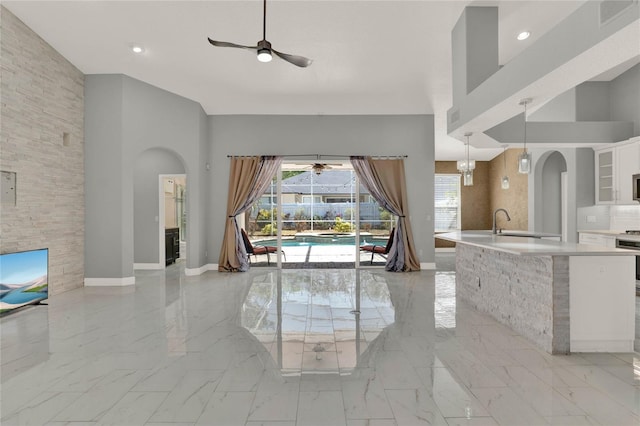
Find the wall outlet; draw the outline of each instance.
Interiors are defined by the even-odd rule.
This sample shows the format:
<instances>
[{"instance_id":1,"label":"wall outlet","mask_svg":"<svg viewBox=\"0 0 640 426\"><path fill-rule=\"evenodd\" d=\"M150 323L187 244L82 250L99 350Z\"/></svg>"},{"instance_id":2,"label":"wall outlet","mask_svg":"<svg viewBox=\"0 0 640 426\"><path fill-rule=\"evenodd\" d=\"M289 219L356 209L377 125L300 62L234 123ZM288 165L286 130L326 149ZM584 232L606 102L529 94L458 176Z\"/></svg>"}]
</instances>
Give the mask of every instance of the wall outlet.
<instances>
[{"instance_id":1,"label":"wall outlet","mask_svg":"<svg viewBox=\"0 0 640 426\"><path fill-rule=\"evenodd\" d=\"M597 221L597 220L596 216L591 215L587 215L589 216L586 216L586 222L589 223L596 223Z\"/></svg>"}]
</instances>

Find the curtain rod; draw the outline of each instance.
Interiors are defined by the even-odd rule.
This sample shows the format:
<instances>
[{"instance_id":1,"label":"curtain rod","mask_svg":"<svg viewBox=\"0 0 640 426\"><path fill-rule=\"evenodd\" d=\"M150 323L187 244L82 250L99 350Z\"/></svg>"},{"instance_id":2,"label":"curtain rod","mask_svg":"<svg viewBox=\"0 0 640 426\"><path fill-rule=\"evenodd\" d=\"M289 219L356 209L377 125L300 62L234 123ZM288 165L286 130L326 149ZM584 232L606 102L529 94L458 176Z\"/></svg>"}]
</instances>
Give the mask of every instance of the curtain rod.
<instances>
[{"instance_id":1,"label":"curtain rod","mask_svg":"<svg viewBox=\"0 0 640 426\"><path fill-rule=\"evenodd\" d=\"M335 158L348 159L353 156L367 156L365 155L336 155L314 154L299 154L295 155L273 155L278 156L285 158L304 157L314 157L318 160L325 158ZM380 155L378 156L369 156L377 159L388 158L408 158L408 155ZM250 157L263 156L261 155L227 155L227 158L238 157L242 158L245 157Z\"/></svg>"}]
</instances>

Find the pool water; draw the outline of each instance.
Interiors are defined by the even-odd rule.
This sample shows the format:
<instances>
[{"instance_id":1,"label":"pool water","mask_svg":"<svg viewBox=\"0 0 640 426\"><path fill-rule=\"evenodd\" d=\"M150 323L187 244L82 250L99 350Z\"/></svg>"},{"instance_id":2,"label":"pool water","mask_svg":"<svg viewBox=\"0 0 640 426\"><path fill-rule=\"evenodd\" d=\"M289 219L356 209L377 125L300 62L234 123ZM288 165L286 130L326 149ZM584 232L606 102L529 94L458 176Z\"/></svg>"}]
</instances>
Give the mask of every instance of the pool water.
<instances>
[{"instance_id":1,"label":"pool water","mask_svg":"<svg viewBox=\"0 0 640 426\"><path fill-rule=\"evenodd\" d=\"M321 237L315 236L296 236L294 239L282 239L282 247L304 247L315 246L338 245L356 245L355 238L354 236L343 236L332 238L325 236ZM369 236L365 237L361 235L361 245L372 244L386 244L388 237L379 238L373 239ZM255 241L253 245L270 246L277 246L277 239L270 239L266 240Z\"/></svg>"}]
</instances>

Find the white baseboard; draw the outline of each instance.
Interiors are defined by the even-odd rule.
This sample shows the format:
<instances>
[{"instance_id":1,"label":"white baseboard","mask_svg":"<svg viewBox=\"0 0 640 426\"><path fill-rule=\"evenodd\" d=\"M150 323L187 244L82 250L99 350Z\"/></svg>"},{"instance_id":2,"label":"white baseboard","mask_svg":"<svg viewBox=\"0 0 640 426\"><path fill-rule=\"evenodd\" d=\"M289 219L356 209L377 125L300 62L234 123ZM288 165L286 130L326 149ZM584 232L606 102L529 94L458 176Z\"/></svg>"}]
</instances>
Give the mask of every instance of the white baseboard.
<instances>
[{"instance_id":1,"label":"white baseboard","mask_svg":"<svg viewBox=\"0 0 640 426\"><path fill-rule=\"evenodd\" d=\"M134 263L134 270L158 270L163 269L166 267L159 263Z\"/></svg>"},{"instance_id":2,"label":"white baseboard","mask_svg":"<svg viewBox=\"0 0 640 426\"><path fill-rule=\"evenodd\" d=\"M218 264L206 264L198 268L186 268L185 266L185 275L190 276L200 275L205 272L210 270L215 271L219 270L218 269Z\"/></svg>"},{"instance_id":3,"label":"white baseboard","mask_svg":"<svg viewBox=\"0 0 640 426\"><path fill-rule=\"evenodd\" d=\"M435 248L435 251L438 252L451 252L455 253L456 250L455 247L445 247L441 248Z\"/></svg>"},{"instance_id":4,"label":"white baseboard","mask_svg":"<svg viewBox=\"0 0 640 426\"><path fill-rule=\"evenodd\" d=\"M633 352L634 348L634 340L572 340L570 342L570 352L605 352L618 353Z\"/></svg>"},{"instance_id":5,"label":"white baseboard","mask_svg":"<svg viewBox=\"0 0 640 426\"><path fill-rule=\"evenodd\" d=\"M114 278L84 278L84 284L86 287L101 286L124 286L135 285L135 278L133 275L132 277Z\"/></svg>"},{"instance_id":6,"label":"white baseboard","mask_svg":"<svg viewBox=\"0 0 640 426\"><path fill-rule=\"evenodd\" d=\"M436 268L436 264L434 263L420 263L420 266L421 270L435 270Z\"/></svg>"}]
</instances>

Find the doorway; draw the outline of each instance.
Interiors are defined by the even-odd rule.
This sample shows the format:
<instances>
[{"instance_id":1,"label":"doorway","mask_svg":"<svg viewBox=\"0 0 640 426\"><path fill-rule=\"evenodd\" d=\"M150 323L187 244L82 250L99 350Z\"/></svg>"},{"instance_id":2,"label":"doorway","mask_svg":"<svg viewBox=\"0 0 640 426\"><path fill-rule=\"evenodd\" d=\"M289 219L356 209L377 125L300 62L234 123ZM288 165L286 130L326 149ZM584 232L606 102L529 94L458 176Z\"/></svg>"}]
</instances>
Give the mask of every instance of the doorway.
<instances>
[{"instance_id":1,"label":"doorway","mask_svg":"<svg viewBox=\"0 0 640 426\"><path fill-rule=\"evenodd\" d=\"M545 190L541 192L541 214L542 224L541 231L551 233L559 234L563 236L563 240L566 241L567 235L567 221L568 209L566 192L567 190L567 165L563 155L559 151L554 151L544 158L544 163L542 169L542 187Z\"/></svg>"},{"instance_id":2,"label":"doorway","mask_svg":"<svg viewBox=\"0 0 640 426\"><path fill-rule=\"evenodd\" d=\"M386 260L384 251L396 218L380 206L364 187L360 184L356 174L348 160L328 162L320 164L307 161L284 161L279 174L259 200L244 216L244 225L252 244L276 248L273 255L278 257L277 265L282 268L358 268L361 264L365 266L384 266ZM254 266L274 266L275 262L251 256ZM382 248L382 253L362 252L359 247L376 245Z\"/></svg>"},{"instance_id":3,"label":"doorway","mask_svg":"<svg viewBox=\"0 0 640 426\"><path fill-rule=\"evenodd\" d=\"M186 258L187 214L186 202L187 192L187 181L185 173L177 175L159 175L159 218L158 222L159 226L159 252L160 264L166 267L179 261L183 262Z\"/></svg>"}]
</instances>

